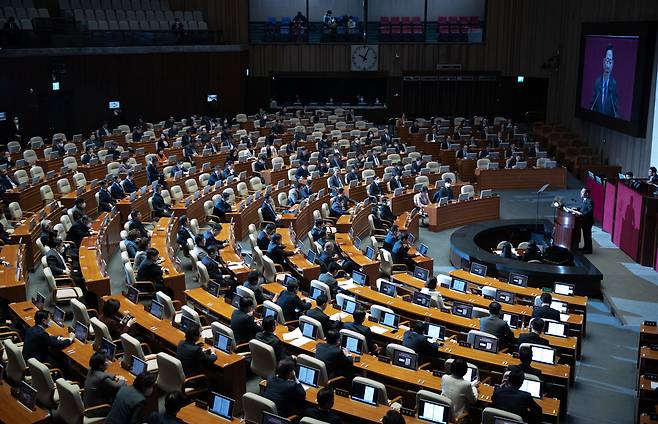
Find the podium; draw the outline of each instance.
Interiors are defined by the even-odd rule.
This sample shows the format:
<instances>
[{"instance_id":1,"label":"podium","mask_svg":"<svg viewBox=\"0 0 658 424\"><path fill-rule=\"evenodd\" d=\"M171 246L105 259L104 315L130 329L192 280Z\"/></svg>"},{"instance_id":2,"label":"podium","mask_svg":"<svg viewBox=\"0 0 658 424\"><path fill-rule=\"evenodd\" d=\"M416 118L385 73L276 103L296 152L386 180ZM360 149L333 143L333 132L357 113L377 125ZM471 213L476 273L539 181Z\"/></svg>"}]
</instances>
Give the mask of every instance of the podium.
<instances>
[{"instance_id":1,"label":"podium","mask_svg":"<svg viewBox=\"0 0 658 424\"><path fill-rule=\"evenodd\" d=\"M555 245L568 249L573 253L577 247L580 240L579 233L580 229L579 222L579 217L575 214L565 210L563 206L557 209L557 215L554 224L554 233L553 237Z\"/></svg>"}]
</instances>

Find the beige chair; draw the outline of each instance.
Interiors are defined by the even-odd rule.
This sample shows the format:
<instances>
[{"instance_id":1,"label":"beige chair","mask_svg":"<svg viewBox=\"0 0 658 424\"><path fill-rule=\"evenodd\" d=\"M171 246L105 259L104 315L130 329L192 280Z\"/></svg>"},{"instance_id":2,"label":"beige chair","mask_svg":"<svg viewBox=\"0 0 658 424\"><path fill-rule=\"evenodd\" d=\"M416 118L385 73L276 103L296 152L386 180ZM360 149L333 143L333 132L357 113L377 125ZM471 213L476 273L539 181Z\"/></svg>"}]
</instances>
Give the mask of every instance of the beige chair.
<instances>
[{"instance_id":1,"label":"beige chair","mask_svg":"<svg viewBox=\"0 0 658 424\"><path fill-rule=\"evenodd\" d=\"M30 169L30 176L32 180L33 178L38 177L41 181L45 180L45 174L42 167L38 166L32 166Z\"/></svg>"},{"instance_id":2,"label":"beige chair","mask_svg":"<svg viewBox=\"0 0 658 424\"><path fill-rule=\"evenodd\" d=\"M235 338L233 330L227 325L221 323L217 321L211 323L212 333L214 338L216 334L221 334L225 336L229 339L230 343L230 349L232 352L240 354L242 356L251 356L251 353L249 351L249 343L237 344Z\"/></svg>"},{"instance_id":3,"label":"beige chair","mask_svg":"<svg viewBox=\"0 0 658 424\"><path fill-rule=\"evenodd\" d=\"M488 158L477 159L476 165L477 169L484 169L484 170L488 169L488 168L490 161Z\"/></svg>"},{"instance_id":4,"label":"beige chair","mask_svg":"<svg viewBox=\"0 0 658 424\"><path fill-rule=\"evenodd\" d=\"M186 189L189 194L193 194L198 191L199 191L199 188L197 183L195 179L190 178L185 181L185 185Z\"/></svg>"},{"instance_id":5,"label":"beige chair","mask_svg":"<svg viewBox=\"0 0 658 424\"><path fill-rule=\"evenodd\" d=\"M517 250L526 250L528 249L529 243L527 242L520 242L517 247Z\"/></svg>"},{"instance_id":6,"label":"beige chair","mask_svg":"<svg viewBox=\"0 0 658 424\"><path fill-rule=\"evenodd\" d=\"M156 385L162 392L167 393L174 391L180 391L189 397L196 397L206 391L207 383L206 376L201 374L186 378L183 369L182 364L179 359L164 352L157 353L158 375ZM190 383L200 383L205 384L204 387L184 387Z\"/></svg>"},{"instance_id":7,"label":"beige chair","mask_svg":"<svg viewBox=\"0 0 658 424\"><path fill-rule=\"evenodd\" d=\"M310 281L310 288L311 292L314 288L316 288L322 291L327 297L329 302L333 301L332 300L331 290L329 286L325 283L315 279Z\"/></svg>"},{"instance_id":8,"label":"beige chair","mask_svg":"<svg viewBox=\"0 0 658 424\"><path fill-rule=\"evenodd\" d=\"M263 412L268 412L277 416L277 411L276 404L272 401L255 393L247 392L243 395L242 404L244 412L244 422L250 424L260 424L262 419Z\"/></svg>"},{"instance_id":9,"label":"beige chair","mask_svg":"<svg viewBox=\"0 0 658 424\"><path fill-rule=\"evenodd\" d=\"M70 217L67 215L62 215L60 218L60 222L64 227L65 231L68 233L73 224Z\"/></svg>"},{"instance_id":10,"label":"beige chair","mask_svg":"<svg viewBox=\"0 0 658 424\"><path fill-rule=\"evenodd\" d=\"M450 411L448 415L448 422L460 422L468 414L464 414L459 417L454 417L454 414L452 412L452 401L450 398L428 390L419 390L416 394L416 410L419 410L419 405L421 400L429 401L443 406Z\"/></svg>"},{"instance_id":11,"label":"beige chair","mask_svg":"<svg viewBox=\"0 0 658 424\"><path fill-rule=\"evenodd\" d=\"M198 313L194 309L187 305L181 305L181 315L191 320L197 324L200 328L202 338L212 338L211 326L203 326L201 319Z\"/></svg>"},{"instance_id":12,"label":"beige chair","mask_svg":"<svg viewBox=\"0 0 658 424\"><path fill-rule=\"evenodd\" d=\"M44 257L50 249L50 247L46 245L43 245L43 244L40 239L41 238L37 238L36 241L36 243L39 249L43 256Z\"/></svg>"},{"instance_id":13,"label":"beige chair","mask_svg":"<svg viewBox=\"0 0 658 424\"><path fill-rule=\"evenodd\" d=\"M236 286L236 293L242 297L243 298L248 298L252 300L254 306L258 304L256 300L255 293L249 288L242 286Z\"/></svg>"},{"instance_id":14,"label":"beige chair","mask_svg":"<svg viewBox=\"0 0 658 424\"><path fill-rule=\"evenodd\" d=\"M59 404L57 408L53 413L53 416L57 422L61 422L67 424L90 424L99 422L103 422L111 407L110 405L106 404L96 406L85 409L80 392L80 387L62 378L56 379L56 387L59 397ZM88 417L87 414L92 414L96 417Z\"/></svg>"},{"instance_id":15,"label":"beige chair","mask_svg":"<svg viewBox=\"0 0 658 424\"><path fill-rule=\"evenodd\" d=\"M112 175L115 176L119 174L119 172L121 165L119 162L111 162L107 165L106 169L107 168L108 175Z\"/></svg>"},{"instance_id":16,"label":"beige chair","mask_svg":"<svg viewBox=\"0 0 658 424\"><path fill-rule=\"evenodd\" d=\"M272 282L277 281L277 276L282 276L286 274L283 269L279 264L275 264L269 256L262 255L260 259L261 259L263 268L262 272L264 277L267 282Z\"/></svg>"},{"instance_id":17,"label":"beige chair","mask_svg":"<svg viewBox=\"0 0 658 424\"><path fill-rule=\"evenodd\" d=\"M73 180L76 187L77 188L85 187L87 183L87 181L85 175L79 172L73 175Z\"/></svg>"},{"instance_id":18,"label":"beige chair","mask_svg":"<svg viewBox=\"0 0 658 424\"><path fill-rule=\"evenodd\" d=\"M370 315L375 319L379 320L380 316L385 313L393 314L394 312L393 310L387 307L381 305L373 304L370 308Z\"/></svg>"},{"instance_id":19,"label":"beige chair","mask_svg":"<svg viewBox=\"0 0 658 424\"><path fill-rule=\"evenodd\" d=\"M264 187L259 177L254 177L249 180L249 186L252 191L259 191L263 189Z\"/></svg>"},{"instance_id":20,"label":"beige chair","mask_svg":"<svg viewBox=\"0 0 658 424\"><path fill-rule=\"evenodd\" d=\"M210 174L208 173L202 173L198 178L199 184L203 187L207 186L210 178Z\"/></svg>"},{"instance_id":21,"label":"beige chair","mask_svg":"<svg viewBox=\"0 0 658 424\"><path fill-rule=\"evenodd\" d=\"M76 161L75 157L68 156L63 159L63 166L67 167L70 171L76 171L78 166L77 159Z\"/></svg>"},{"instance_id":22,"label":"beige chair","mask_svg":"<svg viewBox=\"0 0 658 424\"><path fill-rule=\"evenodd\" d=\"M148 281L137 281L136 276L131 263L124 263L124 274L126 277L126 282L127 286L134 286L142 293L155 293L155 286L152 282Z\"/></svg>"},{"instance_id":23,"label":"beige chair","mask_svg":"<svg viewBox=\"0 0 658 424\"><path fill-rule=\"evenodd\" d=\"M523 424L523 419L521 416L499 409L491 407L486 407L482 413L482 424L495 424L496 418L500 418L515 421Z\"/></svg>"},{"instance_id":24,"label":"beige chair","mask_svg":"<svg viewBox=\"0 0 658 424\"><path fill-rule=\"evenodd\" d=\"M91 310L95 316L99 315L95 309L89 309L82 302L77 299L71 299L70 303L73 313L73 322L80 322L87 326L88 329L88 333L91 337L95 335L94 328L91 324L89 313Z\"/></svg>"},{"instance_id":25,"label":"beige chair","mask_svg":"<svg viewBox=\"0 0 658 424\"><path fill-rule=\"evenodd\" d=\"M43 270L50 292L51 299L55 304L64 302L68 302L72 299L78 299L84 296L81 289L72 285L68 286L57 286L56 280L49 267L45 267ZM71 280L69 284L73 284Z\"/></svg>"},{"instance_id":26,"label":"beige chair","mask_svg":"<svg viewBox=\"0 0 658 424\"><path fill-rule=\"evenodd\" d=\"M11 222L12 221L19 221L23 219L23 212L18 202L11 202L8 206L9 213Z\"/></svg>"},{"instance_id":27,"label":"beige chair","mask_svg":"<svg viewBox=\"0 0 658 424\"><path fill-rule=\"evenodd\" d=\"M263 303L263 308L266 309L270 309L276 312L276 316L277 324L286 325L285 316L284 316L282 308L277 304L269 300L265 300Z\"/></svg>"},{"instance_id":28,"label":"beige chair","mask_svg":"<svg viewBox=\"0 0 658 424\"><path fill-rule=\"evenodd\" d=\"M242 198L246 198L249 194L248 187L247 189L247 184L243 181L242 181L238 183L236 187L238 193Z\"/></svg>"},{"instance_id":29,"label":"beige chair","mask_svg":"<svg viewBox=\"0 0 658 424\"><path fill-rule=\"evenodd\" d=\"M181 312L177 311L175 305L177 302L180 306L180 302L172 300L170 296L161 291L155 292L155 300L163 305L163 312L162 319L164 319L176 323L180 323Z\"/></svg>"},{"instance_id":30,"label":"beige chair","mask_svg":"<svg viewBox=\"0 0 658 424\"><path fill-rule=\"evenodd\" d=\"M362 341L362 353L366 353L369 352L369 348L365 337L363 334L353 331L345 329L341 329L340 332L341 338L343 334Z\"/></svg>"},{"instance_id":31,"label":"beige chair","mask_svg":"<svg viewBox=\"0 0 658 424\"><path fill-rule=\"evenodd\" d=\"M180 186L176 185L170 188L171 198L178 202L182 201L184 197L184 194Z\"/></svg>"},{"instance_id":32,"label":"beige chair","mask_svg":"<svg viewBox=\"0 0 658 424\"><path fill-rule=\"evenodd\" d=\"M47 409L51 410L56 408L59 402L59 395L52 377L51 370L45 365L35 358L30 358L27 362L29 371L32 378L31 384L37 391L37 400L40 405Z\"/></svg>"},{"instance_id":33,"label":"beige chair","mask_svg":"<svg viewBox=\"0 0 658 424\"><path fill-rule=\"evenodd\" d=\"M394 264L393 259L391 253L387 250L383 249L379 249L380 257L380 271L385 275L390 277L395 274L399 273L403 273L407 271L407 266L403 264Z\"/></svg>"},{"instance_id":34,"label":"beige chair","mask_svg":"<svg viewBox=\"0 0 658 424\"><path fill-rule=\"evenodd\" d=\"M427 162L426 167L426 168L430 169L430 172L433 173L439 173L440 171L440 165L438 162L434 161ZM416 153L418 152L414 152L412 153Z\"/></svg>"},{"instance_id":35,"label":"beige chair","mask_svg":"<svg viewBox=\"0 0 658 424\"><path fill-rule=\"evenodd\" d=\"M280 192L277 196L277 201L281 208L285 208L288 207L288 197L285 192Z\"/></svg>"},{"instance_id":36,"label":"beige chair","mask_svg":"<svg viewBox=\"0 0 658 424\"><path fill-rule=\"evenodd\" d=\"M392 359L393 359L395 351L400 351L405 353L414 354L416 354L414 350L399 344L394 343L390 343L386 345L386 356Z\"/></svg>"},{"instance_id":37,"label":"beige chair","mask_svg":"<svg viewBox=\"0 0 658 424\"><path fill-rule=\"evenodd\" d=\"M315 319L305 315L301 315L299 318L299 323L305 323L309 325L311 325L317 329L316 332L316 339L321 340L323 340L325 337L322 325L319 321Z\"/></svg>"},{"instance_id":38,"label":"beige chair","mask_svg":"<svg viewBox=\"0 0 658 424\"><path fill-rule=\"evenodd\" d=\"M101 346L102 339L104 338L111 341L117 345L121 344L121 340L112 340L109 330L105 323L101 321L96 317L90 318L90 322L94 332L94 341L93 345L95 350L99 350Z\"/></svg>"},{"instance_id":39,"label":"beige chair","mask_svg":"<svg viewBox=\"0 0 658 424\"><path fill-rule=\"evenodd\" d=\"M21 169L15 171L14 174L15 179L18 184L18 185L25 184L29 184L30 180L29 176L25 170Z\"/></svg>"},{"instance_id":40,"label":"beige chair","mask_svg":"<svg viewBox=\"0 0 658 424\"><path fill-rule=\"evenodd\" d=\"M71 187L68 179L64 178L57 180L57 187L60 194L65 194L71 192Z\"/></svg>"},{"instance_id":41,"label":"beige chair","mask_svg":"<svg viewBox=\"0 0 658 424\"><path fill-rule=\"evenodd\" d=\"M475 197L475 190L473 186L473 185L468 184L463 186L462 185L460 192L462 194L468 194L470 200L471 199Z\"/></svg>"},{"instance_id":42,"label":"beige chair","mask_svg":"<svg viewBox=\"0 0 658 424\"><path fill-rule=\"evenodd\" d=\"M477 336L486 337L498 340L498 337L492 334L478 330L470 330L467 334L467 341L472 347L474 344L476 335Z\"/></svg>"},{"instance_id":43,"label":"beige chair","mask_svg":"<svg viewBox=\"0 0 658 424\"><path fill-rule=\"evenodd\" d=\"M376 175L376 174L375 170L371 169L366 169L362 171L362 175L361 176L363 181L370 177L374 178Z\"/></svg>"},{"instance_id":44,"label":"beige chair","mask_svg":"<svg viewBox=\"0 0 658 424\"><path fill-rule=\"evenodd\" d=\"M10 339L6 339L2 341L7 358L7 362L5 366L5 378L13 385L18 385L21 381L25 380L29 382L30 378L25 376L28 369L20 348Z\"/></svg>"},{"instance_id":45,"label":"beige chair","mask_svg":"<svg viewBox=\"0 0 658 424\"><path fill-rule=\"evenodd\" d=\"M445 172L441 175L441 179L444 180L448 179L449 178L452 182L453 184L457 182L455 174L452 172Z\"/></svg>"},{"instance_id":46,"label":"beige chair","mask_svg":"<svg viewBox=\"0 0 658 424\"><path fill-rule=\"evenodd\" d=\"M252 358L251 365L251 371L262 378L265 379L275 374L277 366L276 356L273 347L258 340L253 339L249 342L249 346Z\"/></svg>"},{"instance_id":47,"label":"beige chair","mask_svg":"<svg viewBox=\"0 0 658 424\"><path fill-rule=\"evenodd\" d=\"M380 405L390 406L394 402L400 399L400 397L394 398L396 399L389 400L386 387L384 384L374 380L367 378L358 376L354 378L352 384L358 383L361 384L376 388L378 389L378 395L377 404Z\"/></svg>"},{"instance_id":48,"label":"beige chair","mask_svg":"<svg viewBox=\"0 0 658 424\"><path fill-rule=\"evenodd\" d=\"M129 369L132 365L133 356L147 363L147 372L156 372L158 369L157 354L151 354L150 347L145 343L141 343L134 337L126 333L123 333L120 338L122 348L124 352L121 363L124 368ZM149 353L144 355L144 348Z\"/></svg>"},{"instance_id":49,"label":"beige chair","mask_svg":"<svg viewBox=\"0 0 658 424\"><path fill-rule=\"evenodd\" d=\"M36 153L34 150L28 149L23 152L23 159L31 166L32 166L37 162L38 158Z\"/></svg>"},{"instance_id":50,"label":"beige chair","mask_svg":"<svg viewBox=\"0 0 658 424\"><path fill-rule=\"evenodd\" d=\"M306 354L301 354L297 356L296 360L298 364L319 370L318 381L318 386L325 387L329 385L345 379L345 377L341 376L336 377L332 379L329 379L325 363L322 361Z\"/></svg>"}]
</instances>

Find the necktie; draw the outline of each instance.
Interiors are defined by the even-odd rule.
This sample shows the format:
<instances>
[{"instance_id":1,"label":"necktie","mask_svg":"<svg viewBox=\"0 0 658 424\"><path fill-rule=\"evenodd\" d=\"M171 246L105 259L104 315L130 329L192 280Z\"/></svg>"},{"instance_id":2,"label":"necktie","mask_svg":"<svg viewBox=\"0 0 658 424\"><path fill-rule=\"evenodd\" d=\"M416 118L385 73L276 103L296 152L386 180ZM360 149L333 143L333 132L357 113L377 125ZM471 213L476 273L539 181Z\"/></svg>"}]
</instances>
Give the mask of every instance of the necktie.
<instances>
[{"instance_id":1,"label":"necktie","mask_svg":"<svg viewBox=\"0 0 658 424\"><path fill-rule=\"evenodd\" d=\"M607 93L607 91L608 81L605 81L602 95L602 106L605 105L605 100Z\"/></svg>"}]
</instances>

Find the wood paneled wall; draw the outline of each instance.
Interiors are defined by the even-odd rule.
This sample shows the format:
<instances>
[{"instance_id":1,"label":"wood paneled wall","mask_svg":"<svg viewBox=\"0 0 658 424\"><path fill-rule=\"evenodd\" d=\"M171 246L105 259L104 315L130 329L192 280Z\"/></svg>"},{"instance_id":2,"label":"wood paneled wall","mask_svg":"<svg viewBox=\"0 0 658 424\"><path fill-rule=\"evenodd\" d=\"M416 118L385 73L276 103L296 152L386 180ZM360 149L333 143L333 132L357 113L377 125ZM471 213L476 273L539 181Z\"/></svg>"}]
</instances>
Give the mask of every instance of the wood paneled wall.
<instances>
[{"instance_id":1,"label":"wood paneled wall","mask_svg":"<svg viewBox=\"0 0 658 424\"><path fill-rule=\"evenodd\" d=\"M630 137L574 117L577 92L581 22L589 22L658 20L658 0L488 0L487 6L486 43L479 45L458 44L452 45L405 44L380 46L380 71L388 72L390 76L400 76L403 72L432 70L440 63L461 63L466 70L500 71L504 75L519 75L550 78L547 112L548 120L558 121L577 132L595 148L603 147L604 159L643 175L649 165L650 139ZM349 45L252 45L249 54L249 65L253 76L265 77L274 72L349 72ZM557 71L542 69L542 63L559 51L562 66ZM608 140L605 146L600 145L601 138Z\"/></svg>"}]
</instances>

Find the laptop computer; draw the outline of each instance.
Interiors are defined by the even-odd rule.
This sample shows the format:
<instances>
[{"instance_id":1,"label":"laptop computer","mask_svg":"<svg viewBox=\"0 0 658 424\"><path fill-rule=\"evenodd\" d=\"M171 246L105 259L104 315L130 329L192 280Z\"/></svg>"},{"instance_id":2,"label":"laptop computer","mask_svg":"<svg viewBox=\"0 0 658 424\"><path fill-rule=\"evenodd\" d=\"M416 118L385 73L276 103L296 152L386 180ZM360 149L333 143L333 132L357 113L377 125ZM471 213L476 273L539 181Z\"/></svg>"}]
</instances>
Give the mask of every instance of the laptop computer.
<instances>
[{"instance_id":1,"label":"laptop computer","mask_svg":"<svg viewBox=\"0 0 658 424\"><path fill-rule=\"evenodd\" d=\"M435 340L444 340L446 331L445 327L440 325L429 323L425 325L424 331L425 329L425 334L428 339Z\"/></svg>"},{"instance_id":2,"label":"laptop computer","mask_svg":"<svg viewBox=\"0 0 658 424\"><path fill-rule=\"evenodd\" d=\"M354 283L363 286L366 284L366 276L365 274L358 271L353 271L352 274L352 279Z\"/></svg>"},{"instance_id":3,"label":"laptop computer","mask_svg":"<svg viewBox=\"0 0 658 424\"><path fill-rule=\"evenodd\" d=\"M292 422L288 419L265 411L263 411L262 415L261 424L289 424Z\"/></svg>"},{"instance_id":4,"label":"laptop computer","mask_svg":"<svg viewBox=\"0 0 658 424\"><path fill-rule=\"evenodd\" d=\"M310 294L309 292L310 297L314 300L318 300L317 299L319 295L324 294L324 290L321 289L317 287L311 287Z\"/></svg>"},{"instance_id":5,"label":"laptop computer","mask_svg":"<svg viewBox=\"0 0 658 424\"><path fill-rule=\"evenodd\" d=\"M420 243L418 249L417 249L419 254L423 256L426 256L428 251L428 246L422 243Z\"/></svg>"},{"instance_id":6,"label":"laptop computer","mask_svg":"<svg viewBox=\"0 0 658 424\"><path fill-rule=\"evenodd\" d=\"M414 291L412 295L412 303L421 306L426 307L430 307L431 303L431 296L428 294L422 293L419 291Z\"/></svg>"},{"instance_id":7,"label":"laptop computer","mask_svg":"<svg viewBox=\"0 0 658 424\"><path fill-rule=\"evenodd\" d=\"M341 311L349 314L353 314L356 308L357 304L357 302L353 300L349 299L344 299L343 303L341 306Z\"/></svg>"},{"instance_id":8,"label":"laptop computer","mask_svg":"<svg viewBox=\"0 0 658 424\"><path fill-rule=\"evenodd\" d=\"M467 287L467 282L459 279L453 278L451 282L451 284L450 289L456 291L463 293L466 293Z\"/></svg>"},{"instance_id":9,"label":"laptop computer","mask_svg":"<svg viewBox=\"0 0 658 424\"><path fill-rule=\"evenodd\" d=\"M75 338L79 340L80 342L85 343L87 339L88 331L88 327L83 323L79 321L76 321L74 328L74 330Z\"/></svg>"},{"instance_id":10,"label":"laptop computer","mask_svg":"<svg viewBox=\"0 0 658 424\"><path fill-rule=\"evenodd\" d=\"M380 283L379 292L386 295L391 297L395 297L397 293L395 284L392 283L387 281L381 281Z\"/></svg>"},{"instance_id":11,"label":"laptop computer","mask_svg":"<svg viewBox=\"0 0 658 424\"><path fill-rule=\"evenodd\" d=\"M368 246L365 253L366 257L371 260L374 260L375 252L373 248L369 246Z\"/></svg>"},{"instance_id":12,"label":"laptop computer","mask_svg":"<svg viewBox=\"0 0 658 424\"><path fill-rule=\"evenodd\" d=\"M318 387L318 380L320 372L317 368L310 367L297 363L296 368L297 368L296 373L299 382L305 385L310 386L315 388Z\"/></svg>"},{"instance_id":13,"label":"laptop computer","mask_svg":"<svg viewBox=\"0 0 658 424\"><path fill-rule=\"evenodd\" d=\"M418 355L414 353L411 353L399 350L394 350L392 364L405 368L412 370L416 370L418 363Z\"/></svg>"},{"instance_id":14,"label":"laptop computer","mask_svg":"<svg viewBox=\"0 0 658 424\"><path fill-rule=\"evenodd\" d=\"M130 286L129 286L127 290L126 297L128 300L135 304L137 304L139 300L139 292L136 287Z\"/></svg>"},{"instance_id":15,"label":"laptop computer","mask_svg":"<svg viewBox=\"0 0 658 424\"><path fill-rule=\"evenodd\" d=\"M153 300L150 306L149 312L154 316L159 319L162 319L164 306L163 305L163 304L154 300Z\"/></svg>"},{"instance_id":16,"label":"laptop computer","mask_svg":"<svg viewBox=\"0 0 658 424\"><path fill-rule=\"evenodd\" d=\"M194 325L197 325L196 321L184 315L181 315L180 327L181 331L185 332L188 329Z\"/></svg>"},{"instance_id":17,"label":"laptop computer","mask_svg":"<svg viewBox=\"0 0 658 424\"><path fill-rule=\"evenodd\" d=\"M231 353L232 344L231 339L228 338L225 334L219 333L215 333L214 344L215 347L221 351L227 354Z\"/></svg>"},{"instance_id":18,"label":"laptop computer","mask_svg":"<svg viewBox=\"0 0 658 424\"><path fill-rule=\"evenodd\" d=\"M470 273L476 275L483 277L485 277L487 272L487 266L480 264L476 262L472 262L470 268Z\"/></svg>"},{"instance_id":19,"label":"laptop computer","mask_svg":"<svg viewBox=\"0 0 658 424\"><path fill-rule=\"evenodd\" d=\"M448 423L448 420L450 409L447 405L444 405L424 399L420 399L418 403L418 416L419 420L420 420L432 423L443 424Z\"/></svg>"},{"instance_id":20,"label":"laptop computer","mask_svg":"<svg viewBox=\"0 0 658 424\"><path fill-rule=\"evenodd\" d=\"M515 302L515 297L514 293L507 292L505 291L498 290L496 291L496 295L495 297L496 301L507 304L514 304Z\"/></svg>"},{"instance_id":21,"label":"laptop computer","mask_svg":"<svg viewBox=\"0 0 658 424\"><path fill-rule=\"evenodd\" d=\"M506 322L510 328L514 329L518 328L519 322L519 316L515 314L507 313L503 313L502 319Z\"/></svg>"},{"instance_id":22,"label":"laptop computer","mask_svg":"<svg viewBox=\"0 0 658 424\"><path fill-rule=\"evenodd\" d=\"M557 310L562 314L566 314L568 311L568 304L565 302L560 301L556 300L552 300L550 307Z\"/></svg>"},{"instance_id":23,"label":"laptop computer","mask_svg":"<svg viewBox=\"0 0 658 424\"><path fill-rule=\"evenodd\" d=\"M220 284L215 281L209 281L207 289L210 294L216 297L219 297L220 291Z\"/></svg>"},{"instance_id":24,"label":"laptop computer","mask_svg":"<svg viewBox=\"0 0 658 424\"><path fill-rule=\"evenodd\" d=\"M414 269L413 276L425 282L429 281L429 270L418 266L417 265Z\"/></svg>"},{"instance_id":25,"label":"laptop computer","mask_svg":"<svg viewBox=\"0 0 658 424\"><path fill-rule=\"evenodd\" d=\"M531 394L533 398L538 399L542 399L542 385L541 381L539 381L524 379L523 383L519 390L521 390Z\"/></svg>"},{"instance_id":26,"label":"laptop computer","mask_svg":"<svg viewBox=\"0 0 658 424\"><path fill-rule=\"evenodd\" d=\"M379 393L379 389L359 382L353 382L352 387L352 393L351 398L358 401L371 405L377 405L378 397Z\"/></svg>"},{"instance_id":27,"label":"laptop computer","mask_svg":"<svg viewBox=\"0 0 658 424\"><path fill-rule=\"evenodd\" d=\"M453 302L452 309L452 314L470 319L472 316L472 312L473 306L471 305L461 303L457 302Z\"/></svg>"},{"instance_id":28,"label":"laptop computer","mask_svg":"<svg viewBox=\"0 0 658 424\"><path fill-rule=\"evenodd\" d=\"M39 292L38 293L37 291L36 296L33 302L37 309L41 310L44 307L46 300L45 296Z\"/></svg>"},{"instance_id":29,"label":"laptop computer","mask_svg":"<svg viewBox=\"0 0 658 424\"><path fill-rule=\"evenodd\" d=\"M59 307L56 307L53 313L53 319L57 325L62 326L63 326L64 321L65 317L65 311Z\"/></svg>"},{"instance_id":30,"label":"laptop computer","mask_svg":"<svg viewBox=\"0 0 658 424\"><path fill-rule=\"evenodd\" d=\"M567 337L568 333L568 328L567 324L563 323L546 320L544 323L544 332L548 335L560 337Z\"/></svg>"},{"instance_id":31,"label":"laptop computer","mask_svg":"<svg viewBox=\"0 0 658 424\"><path fill-rule=\"evenodd\" d=\"M242 297L240 294L236 293L234 293L231 299L230 303L233 307L238 308L239 308L240 304L240 299L241 301Z\"/></svg>"},{"instance_id":32,"label":"laptop computer","mask_svg":"<svg viewBox=\"0 0 658 424\"><path fill-rule=\"evenodd\" d=\"M349 351L357 355L361 355L363 351L363 344L362 340L352 336L345 334L341 334L341 347L345 348Z\"/></svg>"},{"instance_id":33,"label":"laptop computer","mask_svg":"<svg viewBox=\"0 0 658 424\"><path fill-rule=\"evenodd\" d=\"M234 400L225 396L221 395L217 393L213 392L211 395L212 399L209 405L208 411L225 419L229 421L233 419L233 414Z\"/></svg>"},{"instance_id":34,"label":"laptop computer","mask_svg":"<svg viewBox=\"0 0 658 424\"><path fill-rule=\"evenodd\" d=\"M310 249L309 249L306 256L307 260L311 263L315 263L316 253Z\"/></svg>"},{"instance_id":35,"label":"laptop computer","mask_svg":"<svg viewBox=\"0 0 658 424\"><path fill-rule=\"evenodd\" d=\"M133 355L132 357L132 361L130 371L132 375L137 376L147 371L147 366L146 362L137 357Z\"/></svg>"},{"instance_id":36,"label":"laptop computer","mask_svg":"<svg viewBox=\"0 0 658 424\"><path fill-rule=\"evenodd\" d=\"M264 317L268 317L271 316L276 318L278 315L278 311L272 308L265 306L264 307Z\"/></svg>"},{"instance_id":37,"label":"laptop computer","mask_svg":"<svg viewBox=\"0 0 658 424\"><path fill-rule=\"evenodd\" d=\"M34 410L36 402L37 396L37 390L33 387L24 381L21 381L19 386L18 397L19 402L23 405L30 410Z\"/></svg>"},{"instance_id":38,"label":"laptop computer","mask_svg":"<svg viewBox=\"0 0 658 424\"><path fill-rule=\"evenodd\" d=\"M388 312L382 312L380 315L379 320L379 324L386 326L390 328L397 329L399 324L400 318L400 316L396 314Z\"/></svg>"},{"instance_id":39,"label":"laptop computer","mask_svg":"<svg viewBox=\"0 0 658 424\"><path fill-rule=\"evenodd\" d=\"M555 350L549 347L543 347L532 345L531 347L533 355L533 359L531 360L538 362L553 365L555 362Z\"/></svg>"},{"instance_id":40,"label":"laptop computer","mask_svg":"<svg viewBox=\"0 0 658 424\"><path fill-rule=\"evenodd\" d=\"M486 336L480 335L475 335L474 339L473 348L479 350L480 350L492 353L497 353L498 349L498 340L494 338Z\"/></svg>"},{"instance_id":41,"label":"laptop computer","mask_svg":"<svg viewBox=\"0 0 658 424\"><path fill-rule=\"evenodd\" d=\"M528 281L528 276L521 274L514 273L510 273L509 275L508 282L511 284L522 287L527 287Z\"/></svg>"},{"instance_id":42,"label":"laptop computer","mask_svg":"<svg viewBox=\"0 0 658 424\"><path fill-rule=\"evenodd\" d=\"M317 339L318 329L316 326L308 322L300 321L299 326L303 336L310 339L314 340Z\"/></svg>"},{"instance_id":43,"label":"laptop computer","mask_svg":"<svg viewBox=\"0 0 658 424\"><path fill-rule=\"evenodd\" d=\"M116 344L106 338L103 337L101 341L101 345L100 346L99 351L104 353L107 360L112 361L114 360L114 358L116 350Z\"/></svg>"}]
</instances>

